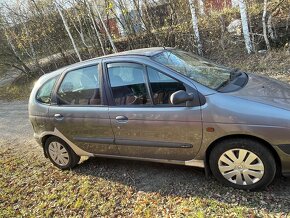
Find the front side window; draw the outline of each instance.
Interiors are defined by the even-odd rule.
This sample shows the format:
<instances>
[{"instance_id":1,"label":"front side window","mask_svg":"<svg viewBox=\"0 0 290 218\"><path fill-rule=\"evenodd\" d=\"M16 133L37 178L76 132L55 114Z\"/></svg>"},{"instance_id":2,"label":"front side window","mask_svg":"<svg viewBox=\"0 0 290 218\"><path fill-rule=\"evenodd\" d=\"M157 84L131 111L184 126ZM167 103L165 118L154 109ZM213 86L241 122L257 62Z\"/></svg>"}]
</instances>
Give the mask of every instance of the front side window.
<instances>
[{"instance_id":1,"label":"front side window","mask_svg":"<svg viewBox=\"0 0 290 218\"><path fill-rule=\"evenodd\" d=\"M177 91L182 90L186 91L186 87L180 82L164 74L153 68L147 66L147 70L150 84L152 92L153 100L154 104L159 105L172 105L170 101L170 97L173 93Z\"/></svg>"},{"instance_id":2,"label":"front side window","mask_svg":"<svg viewBox=\"0 0 290 218\"><path fill-rule=\"evenodd\" d=\"M152 103L147 90L145 83L144 74L144 70L142 65L134 64L129 64L122 63L118 64L107 64L108 69L109 79L112 91L114 101L116 105L144 105Z\"/></svg>"},{"instance_id":3,"label":"front side window","mask_svg":"<svg viewBox=\"0 0 290 218\"><path fill-rule=\"evenodd\" d=\"M52 91L57 78L58 77L56 77L49 80L41 86L37 93L36 98L37 101L44 104L50 104L51 102Z\"/></svg>"},{"instance_id":4,"label":"front side window","mask_svg":"<svg viewBox=\"0 0 290 218\"><path fill-rule=\"evenodd\" d=\"M99 79L98 66L92 66L83 68L71 71L66 74L57 92L58 104L65 105L101 105L100 89L99 84Z\"/></svg>"}]
</instances>

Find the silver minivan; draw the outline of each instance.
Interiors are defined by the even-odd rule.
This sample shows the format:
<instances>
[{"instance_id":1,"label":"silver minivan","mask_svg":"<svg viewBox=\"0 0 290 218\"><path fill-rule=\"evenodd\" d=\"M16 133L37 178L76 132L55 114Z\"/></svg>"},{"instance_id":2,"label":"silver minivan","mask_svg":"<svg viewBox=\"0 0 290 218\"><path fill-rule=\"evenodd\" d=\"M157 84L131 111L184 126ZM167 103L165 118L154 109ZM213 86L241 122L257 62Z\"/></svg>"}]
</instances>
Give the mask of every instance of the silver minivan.
<instances>
[{"instance_id":1,"label":"silver minivan","mask_svg":"<svg viewBox=\"0 0 290 218\"><path fill-rule=\"evenodd\" d=\"M139 160L179 164L205 168L208 173L212 173L223 184L236 188L254 190L261 189L269 185L277 174L290 175L290 86L276 80L220 66L200 57L181 50L170 48L148 48L123 52L81 62L55 71L41 77L34 86L29 101L29 117L34 130L34 137L43 148L45 156L49 158L54 165L61 169L70 169L77 165L81 156L135 159Z\"/></svg>"}]
</instances>

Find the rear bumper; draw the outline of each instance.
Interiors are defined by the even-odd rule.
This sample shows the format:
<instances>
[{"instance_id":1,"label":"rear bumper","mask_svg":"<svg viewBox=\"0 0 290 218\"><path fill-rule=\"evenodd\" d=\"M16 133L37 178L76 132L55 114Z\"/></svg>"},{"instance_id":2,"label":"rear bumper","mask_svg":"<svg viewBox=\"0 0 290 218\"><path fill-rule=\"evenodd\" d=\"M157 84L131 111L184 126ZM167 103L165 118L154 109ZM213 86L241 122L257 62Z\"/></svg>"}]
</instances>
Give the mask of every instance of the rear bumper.
<instances>
[{"instance_id":1,"label":"rear bumper","mask_svg":"<svg viewBox=\"0 0 290 218\"><path fill-rule=\"evenodd\" d=\"M41 146L42 149L43 147L43 152L45 157L48 158L48 157L45 151L44 146L42 142L42 140L35 132L34 134L34 138L36 142L37 142L39 146Z\"/></svg>"},{"instance_id":2,"label":"rear bumper","mask_svg":"<svg viewBox=\"0 0 290 218\"><path fill-rule=\"evenodd\" d=\"M41 139L36 133L34 133L34 137L35 141L39 144L39 146L43 147Z\"/></svg>"}]
</instances>

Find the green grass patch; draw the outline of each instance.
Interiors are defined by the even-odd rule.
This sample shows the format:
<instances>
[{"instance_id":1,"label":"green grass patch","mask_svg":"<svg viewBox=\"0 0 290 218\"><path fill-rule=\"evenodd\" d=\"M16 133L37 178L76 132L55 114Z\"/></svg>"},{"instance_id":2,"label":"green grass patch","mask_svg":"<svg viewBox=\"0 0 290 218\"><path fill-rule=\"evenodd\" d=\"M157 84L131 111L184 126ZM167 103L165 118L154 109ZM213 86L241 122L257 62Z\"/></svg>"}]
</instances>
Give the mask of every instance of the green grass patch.
<instances>
[{"instance_id":1,"label":"green grass patch","mask_svg":"<svg viewBox=\"0 0 290 218\"><path fill-rule=\"evenodd\" d=\"M1 87L0 88L0 100L6 100L10 101L15 100L28 100L29 98L30 93L33 87L33 83L31 82L26 82L28 83L20 84L12 84L7 86Z\"/></svg>"},{"instance_id":2,"label":"green grass patch","mask_svg":"<svg viewBox=\"0 0 290 218\"><path fill-rule=\"evenodd\" d=\"M95 166L87 165L84 169L86 173L80 173L82 169L78 169L71 171L61 171L52 166L52 164L39 153L39 157L28 153L24 155L14 149L5 150L2 146L0 148L1 157L0 162L0 217L50 217L54 216L61 217L65 216L70 217L149 217L236 217L254 217L283 215L283 213L276 213L256 207L255 204L246 204L238 203L241 196L242 195L247 197L248 193L227 188L220 186L213 182L208 182L207 191L202 194L188 194L192 191L198 193L199 189L204 190L203 186L188 191L187 195L164 193L161 191L141 191L133 185L117 180L112 180L100 175L115 174L119 174L118 169L114 172L106 172L105 168L101 166L98 170ZM219 193L218 194L232 192L229 196L234 197L229 202L221 201L214 197L209 197ZM257 203L262 195L249 193L250 198L256 198ZM185 189L179 184L174 184L180 189ZM98 171L96 174L90 170ZM154 186L155 181L152 181L152 186Z\"/></svg>"}]
</instances>

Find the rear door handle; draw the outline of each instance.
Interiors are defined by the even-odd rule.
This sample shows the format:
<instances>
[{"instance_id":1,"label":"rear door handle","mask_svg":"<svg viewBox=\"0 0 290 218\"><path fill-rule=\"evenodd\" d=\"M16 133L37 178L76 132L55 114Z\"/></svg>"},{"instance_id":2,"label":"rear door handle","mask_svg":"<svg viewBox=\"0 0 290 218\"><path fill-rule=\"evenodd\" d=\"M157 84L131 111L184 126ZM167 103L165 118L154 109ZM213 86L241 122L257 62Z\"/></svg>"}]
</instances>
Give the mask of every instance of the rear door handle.
<instances>
[{"instance_id":1,"label":"rear door handle","mask_svg":"<svg viewBox=\"0 0 290 218\"><path fill-rule=\"evenodd\" d=\"M118 116L115 118L118 123L127 123L128 121L128 117L121 115L122 116Z\"/></svg>"},{"instance_id":2,"label":"rear door handle","mask_svg":"<svg viewBox=\"0 0 290 218\"><path fill-rule=\"evenodd\" d=\"M62 120L64 118L63 115L59 114L55 114L54 117L56 120Z\"/></svg>"}]
</instances>

